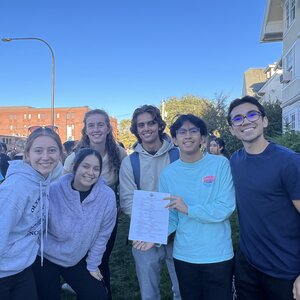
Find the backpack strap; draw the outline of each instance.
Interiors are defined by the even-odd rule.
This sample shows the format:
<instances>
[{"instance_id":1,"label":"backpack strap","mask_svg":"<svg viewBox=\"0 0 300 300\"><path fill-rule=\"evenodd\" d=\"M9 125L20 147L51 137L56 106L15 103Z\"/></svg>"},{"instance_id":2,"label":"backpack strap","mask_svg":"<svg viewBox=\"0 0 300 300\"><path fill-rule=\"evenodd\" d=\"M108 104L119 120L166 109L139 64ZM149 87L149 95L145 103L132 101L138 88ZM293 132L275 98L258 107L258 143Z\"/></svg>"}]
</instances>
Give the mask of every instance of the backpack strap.
<instances>
[{"instance_id":1,"label":"backpack strap","mask_svg":"<svg viewBox=\"0 0 300 300\"><path fill-rule=\"evenodd\" d=\"M180 155L179 150L177 147L174 147L170 149L168 153L169 153L170 163L171 163L179 159Z\"/></svg>"},{"instance_id":2,"label":"backpack strap","mask_svg":"<svg viewBox=\"0 0 300 300\"><path fill-rule=\"evenodd\" d=\"M139 153L137 152L133 152L133 153L129 155L133 172L134 180L136 184L138 190L140 190L140 166Z\"/></svg>"},{"instance_id":3,"label":"backpack strap","mask_svg":"<svg viewBox=\"0 0 300 300\"><path fill-rule=\"evenodd\" d=\"M134 180L136 184L138 190L140 190L140 166L139 153L137 152L133 152L133 153L129 155L133 172ZM179 150L177 147L173 147L168 151L170 162L171 163L179 159L180 155Z\"/></svg>"}]
</instances>

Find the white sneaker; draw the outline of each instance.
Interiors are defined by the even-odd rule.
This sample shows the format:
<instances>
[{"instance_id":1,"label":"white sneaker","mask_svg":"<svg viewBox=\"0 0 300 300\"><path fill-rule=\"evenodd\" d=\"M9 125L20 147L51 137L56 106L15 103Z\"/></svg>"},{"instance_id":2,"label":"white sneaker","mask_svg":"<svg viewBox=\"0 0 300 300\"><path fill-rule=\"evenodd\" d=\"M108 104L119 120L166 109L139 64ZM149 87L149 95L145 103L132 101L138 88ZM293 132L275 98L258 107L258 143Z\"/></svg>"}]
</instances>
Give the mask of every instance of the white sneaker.
<instances>
[{"instance_id":1,"label":"white sneaker","mask_svg":"<svg viewBox=\"0 0 300 300\"><path fill-rule=\"evenodd\" d=\"M61 288L63 289L61 290L67 291L73 294L77 294L76 293L68 283L64 283Z\"/></svg>"}]
</instances>

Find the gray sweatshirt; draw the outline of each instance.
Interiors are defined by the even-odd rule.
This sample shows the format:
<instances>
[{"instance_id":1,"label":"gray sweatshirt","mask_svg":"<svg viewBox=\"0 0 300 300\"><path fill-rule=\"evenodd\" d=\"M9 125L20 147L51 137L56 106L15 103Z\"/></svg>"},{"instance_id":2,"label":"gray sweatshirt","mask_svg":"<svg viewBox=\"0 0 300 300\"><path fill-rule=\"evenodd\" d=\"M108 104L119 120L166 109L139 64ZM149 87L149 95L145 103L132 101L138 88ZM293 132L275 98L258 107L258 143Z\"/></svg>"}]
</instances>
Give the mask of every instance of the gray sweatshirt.
<instances>
[{"instance_id":1,"label":"gray sweatshirt","mask_svg":"<svg viewBox=\"0 0 300 300\"><path fill-rule=\"evenodd\" d=\"M140 143L135 146L134 151L139 153L140 167L140 186L141 190L152 191L158 191L158 182L159 176L161 172L170 162L168 151L174 146L172 142L168 140L163 140L163 143L161 147L155 155L151 155L144 149ZM120 203L122 211L127 215L131 215L132 206L133 200L133 194L137 187L136 183L135 183L133 171L129 155L123 159L121 166L119 178L120 182Z\"/></svg>"},{"instance_id":2,"label":"gray sweatshirt","mask_svg":"<svg viewBox=\"0 0 300 300\"><path fill-rule=\"evenodd\" d=\"M44 241L44 257L50 261L61 266L66 267L75 266L86 254L87 269L94 272L100 264L109 238L116 222L116 204L115 195L111 188L105 185L103 178L101 176L90 193L81 204L80 200L80 196L79 192L72 189L71 183L73 179L73 174L66 174L57 181L51 184L50 191L49 208L48 237Z\"/></svg>"},{"instance_id":3,"label":"gray sweatshirt","mask_svg":"<svg viewBox=\"0 0 300 300\"><path fill-rule=\"evenodd\" d=\"M33 263L36 257L39 247L39 237L43 234L44 224L41 220L44 220L47 215L46 211L48 199L50 180L51 175L46 179L27 163L20 160L11 161L8 170L5 181L0 186L0 278L16 274L22 271Z\"/></svg>"}]
</instances>

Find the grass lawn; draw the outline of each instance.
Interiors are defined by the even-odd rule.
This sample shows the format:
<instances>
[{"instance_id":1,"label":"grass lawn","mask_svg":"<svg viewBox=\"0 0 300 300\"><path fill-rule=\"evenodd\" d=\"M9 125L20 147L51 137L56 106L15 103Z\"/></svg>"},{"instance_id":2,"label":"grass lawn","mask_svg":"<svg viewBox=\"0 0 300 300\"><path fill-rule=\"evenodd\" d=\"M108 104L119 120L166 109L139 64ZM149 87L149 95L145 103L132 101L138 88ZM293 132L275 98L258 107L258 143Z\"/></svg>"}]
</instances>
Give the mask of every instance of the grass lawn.
<instances>
[{"instance_id":1,"label":"grass lawn","mask_svg":"<svg viewBox=\"0 0 300 300\"><path fill-rule=\"evenodd\" d=\"M119 218L118 232L116 242L110 259L111 277L112 296L114 300L139 300L140 298L139 288L135 272L134 261L131 252L131 246L126 244L129 227L129 221L128 217L121 215ZM162 271L161 292L162 300L172 300L171 285L166 266L164 266ZM238 225L236 211L231 217L232 235L234 247L235 249L237 245L238 235ZM75 300L76 297L66 292L62 292L62 300Z\"/></svg>"}]
</instances>

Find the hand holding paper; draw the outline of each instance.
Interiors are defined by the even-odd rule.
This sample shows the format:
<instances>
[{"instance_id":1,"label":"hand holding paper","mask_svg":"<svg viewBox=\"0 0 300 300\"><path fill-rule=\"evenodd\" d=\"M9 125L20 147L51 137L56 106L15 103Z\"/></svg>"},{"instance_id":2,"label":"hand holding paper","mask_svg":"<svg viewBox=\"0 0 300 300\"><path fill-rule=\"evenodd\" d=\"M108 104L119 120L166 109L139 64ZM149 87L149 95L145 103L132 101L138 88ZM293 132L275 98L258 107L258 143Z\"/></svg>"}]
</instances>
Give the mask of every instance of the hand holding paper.
<instances>
[{"instance_id":1,"label":"hand holding paper","mask_svg":"<svg viewBox=\"0 0 300 300\"><path fill-rule=\"evenodd\" d=\"M134 246L141 248L147 248L151 245L141 244L144 242L156 243L161 244L167 244L168 231L169 213L168 209L165 208L166 203L163 199L170 196L170 195L166 193L153 192L138 190L134 191L132 212L130 225L129 236L129 240L135 241Z\"/></svg>"}]
</instances>

